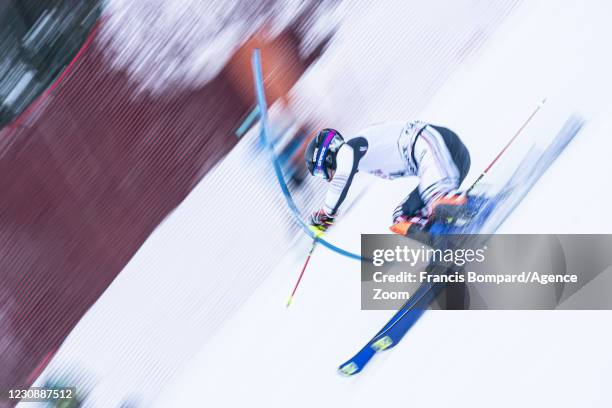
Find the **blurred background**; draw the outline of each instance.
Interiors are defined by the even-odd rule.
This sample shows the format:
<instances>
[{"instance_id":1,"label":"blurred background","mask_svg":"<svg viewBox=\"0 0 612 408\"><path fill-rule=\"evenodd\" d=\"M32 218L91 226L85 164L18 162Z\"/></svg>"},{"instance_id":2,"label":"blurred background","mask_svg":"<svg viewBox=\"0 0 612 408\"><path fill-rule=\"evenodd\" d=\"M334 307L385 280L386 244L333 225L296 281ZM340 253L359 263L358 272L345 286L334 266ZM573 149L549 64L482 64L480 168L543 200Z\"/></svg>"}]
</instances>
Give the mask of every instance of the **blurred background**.
<instances>
[{"instance_id":1,"label":"blurred background","mask_svg":"<svg viewBox=\"0 0 612 408\"><path fill-rule=\"evenodd\" d=\"M9 0L2 3L0 11L2 22L2 64L0 92L2 100L2 106L0 124L5 127L22 112L56 79L77 53L100 16L100 1L88 1L70 2L54 1L42 2L34 0L18 1Z\"/></svg>"},{"instance_id":2,"label":"blurred background","mask_svg":"<svg viewBox=\"0 0 612 408\"><path fill-rule=\"evenodd\" d=\"M610 232L611 224L588 216L604 210L604 202L561 205L543 214L539 208L568 186L598 189L600 175L585 182L584 173L602 175L605 150L595 148L609 131L609 57L601 54L611 33L606 18L611 10L607 2L523 2L519 0L399 1L384 2L263 0L253 1L140 0L72 1L5 0L0 6L0 197L0 389L57 384L76 385L80 396L74 407L218 406L309 406L322 402L314 394L296 402L290 398L302 384L324 390L330 403L352 400L358 405L381 400L355 382L338 384L334 369L385 317L384 313L359 311L359 264L324 250L313 261L314 277L303 285L303 303L286 314L282 305L309 244L286 204L260 138L250 61L253 48L260 48L276 153L302 218L320 205L326 186L307 177L302 157L306 139L320 127L334 127L349 135L370 123L416 117L449 126L460 134L472 152L472 180L542 98L549 97L547 109L534 123L532 132L557 130L569 112L580 109L590 122L586 134L555 172L504 227L507 232ZM329 237L336 245L359 253L359 233L385 233L394 206L411 190L413 179L392 185L365 179L357 181L345 206L343 219ZM338 334L335 341L317 345L317 331ZM288 363L306 352L310 364L296 369ZM395 392L387 395L389 402L413 402L412 397ZM387 376L379 370L366 384L377 388ZM318 347L326 350L320 359L309 354ZM396 365L389 372L403 374ZM0 407L15 405L1 400ZM201 395L190 395L199 386Z\"/></svg>"}]
</instances>

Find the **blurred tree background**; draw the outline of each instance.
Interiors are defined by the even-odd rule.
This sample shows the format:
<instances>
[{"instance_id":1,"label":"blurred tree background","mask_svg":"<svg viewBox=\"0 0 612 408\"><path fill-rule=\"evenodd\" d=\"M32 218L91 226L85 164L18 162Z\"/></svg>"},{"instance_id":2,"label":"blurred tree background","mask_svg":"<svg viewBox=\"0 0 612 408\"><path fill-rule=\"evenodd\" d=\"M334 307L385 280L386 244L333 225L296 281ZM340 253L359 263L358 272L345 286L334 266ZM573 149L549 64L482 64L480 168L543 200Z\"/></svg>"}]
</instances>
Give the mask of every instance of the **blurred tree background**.
<instances>
[{"instance_id":1,"label":"blurred tree background","mask_svg":"<svg viewBox=\"0 0 612 408\"><path fill-rule=\"evenodd\" d=\"M13 120L40 94L52 83L77 53L100 14L100 0L3 0L0 5L0 128Z\"/></svg>"}]
</instances>

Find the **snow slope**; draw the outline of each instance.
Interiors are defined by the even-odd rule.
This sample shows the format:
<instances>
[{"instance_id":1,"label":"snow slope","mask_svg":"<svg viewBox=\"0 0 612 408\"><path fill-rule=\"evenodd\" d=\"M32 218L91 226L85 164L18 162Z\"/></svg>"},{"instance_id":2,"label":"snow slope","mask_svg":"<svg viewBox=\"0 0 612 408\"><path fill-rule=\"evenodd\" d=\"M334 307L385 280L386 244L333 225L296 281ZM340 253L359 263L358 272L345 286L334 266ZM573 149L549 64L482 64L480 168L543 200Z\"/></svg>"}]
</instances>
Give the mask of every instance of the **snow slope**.
<instances>
[{"instance_id":1,"label":"snow slope","mask_svg":"<svg viewBox=\"0 0 612 408\"><path fill-rule=\"evenodd\" d=\"M392 312L359 311L359 264L319 247L291 309L282 307L303 259L290 253L239 311L223 327L157 400L156 407L185 406L344 406L513 407L517 406L608 407L612 399L606 387L612 377L612 357L609 352L612 316L609 312L428 312L397 348L378 356L365 371L351 379L338 376L335 368L354 353L386 320ZM612 61L607 49L612 30L606 19L612 9L610 3L569 1L561 4L541 1L522 5L494 36L475 63L464 65L440 91L421 113L421 118L448 125L460 133L474 154L470 181L512 134L544 96L549 101L498 168L507 168L530 139L543 132L555 133L570 112L579 111L588 119L587 126L502 227L502 232L555 233L612 232L612 222L605 217L611 193L603 185L611 172L609 131L612 108L608 100L612 85L608 79ZM382 232L405 184L376 181L371 187L371 191L329 235L329 239L357 251L361 232ZM296 254L305 253L308 245L306 238L296 249Z\"/></svg>"},{"instance_id":2,"label":"snow slope","mask_svg":"<svg viewBox=\"0 0 612 408\"><path fill-rule=\"evenodd\" d=\"M247 137L154 233L72 333L38 382L59 371L84 372L92 388L86 407L117 407L128 398L137 406L170 407L309 406L352 405L491 407L521 406L600 407L611 405L603 386L612 379L612 361L607 348L612 338L609 312L428 312L397 348L378 356L362 374L350 379L339 376L335 368L353 354L388 318L392 312L360 310L359 264L318 247L290 310L283 308L310 243L285 225L290 219L268 165L253 140ZM609 158L612 104L606 99L612 90L608 78L612 61L607 52L612 30L607 21L612 5L603 1L555 3L543 0L523 3L503 21L514 2L462 1L413 2L408 9L404 1L364 4L346 11L345 19L328 51L300 82L293 94L299 114L323 117L347 134L369 123L414 116L451 127L461 135L472 152L472 169L467 181L473 180L544 96L549 101L491 175L509 168L535 135L554 134L569 113L578 110L588 119L587 126L502 227L502 232L611 232L612 220L599 216L608 210L609 189L601 187L612 168ZM414 180L380 181L358 176L356 189L367 187L368 192L329 234L330 241L358 252L360 233L385 233L393 207L414 187ZM247 185L234 202L224 202L223 177L239 173ZM282 209L283 222L269 227L263 240L257 222L277 216L276 206ZM232 218L214 225L216 215L228 213L253 215L253 223L241 223ZM423 31L434 24L437 36L423 38ZM228 225L235 230L225 236L220 231Z\"/></svg>"}]
</instances>

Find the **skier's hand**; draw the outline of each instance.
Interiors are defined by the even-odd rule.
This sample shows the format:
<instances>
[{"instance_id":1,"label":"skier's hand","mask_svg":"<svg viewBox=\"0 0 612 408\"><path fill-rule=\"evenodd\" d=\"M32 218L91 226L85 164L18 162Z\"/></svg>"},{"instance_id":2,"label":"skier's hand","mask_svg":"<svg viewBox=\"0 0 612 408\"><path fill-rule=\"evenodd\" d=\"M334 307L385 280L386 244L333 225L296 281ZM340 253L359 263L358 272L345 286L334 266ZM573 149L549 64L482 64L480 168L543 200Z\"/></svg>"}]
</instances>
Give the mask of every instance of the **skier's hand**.
<instances>
[{"instance_id":1,"label":"skier's hand","mask_svg":"<svg viewBox=\"0 0 612 408\"><path fill-rule=\"evenodd\" d=\"M312 214L310 218L310 222L312 226L316 227L321 230L324 231L332 225L334 221L334 217L326 213L324 209L320 209Z\"/></svg>"}]
</instances>

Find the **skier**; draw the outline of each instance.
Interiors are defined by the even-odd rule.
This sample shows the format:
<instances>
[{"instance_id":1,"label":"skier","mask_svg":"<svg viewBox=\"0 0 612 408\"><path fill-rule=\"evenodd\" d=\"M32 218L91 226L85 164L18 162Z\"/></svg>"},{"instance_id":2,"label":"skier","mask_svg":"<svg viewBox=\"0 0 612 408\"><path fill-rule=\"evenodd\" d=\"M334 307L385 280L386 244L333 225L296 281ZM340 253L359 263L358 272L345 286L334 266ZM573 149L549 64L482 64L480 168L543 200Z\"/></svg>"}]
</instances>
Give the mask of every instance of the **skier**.
<instances>
[{"instance_id":1,"label":"skier","mask_svg":"<svg viewBox=\"0 0 612 408\"><path fill-rule=\"evenodd\" d=\"M419 176L419 184L393 212L393 224L390 230L404 236L428 229L433 220L440 220L460 209L467 202L467 197L458 193L458 189L470 169L470 156L468 150L456 134L449 129L419 121L376 123L346 140L335 129L323 129L311 140L305 152L306 165L311 175L319 177L330 183L323 207L311 215L310 224L322 230L331 226L357 172L363 172L387 179L410 176Z\"/></svg>"}]
</instances>

